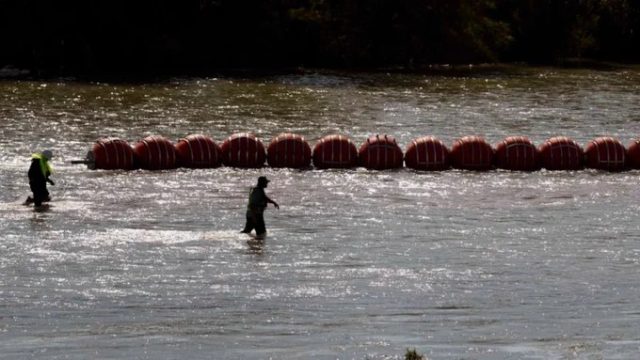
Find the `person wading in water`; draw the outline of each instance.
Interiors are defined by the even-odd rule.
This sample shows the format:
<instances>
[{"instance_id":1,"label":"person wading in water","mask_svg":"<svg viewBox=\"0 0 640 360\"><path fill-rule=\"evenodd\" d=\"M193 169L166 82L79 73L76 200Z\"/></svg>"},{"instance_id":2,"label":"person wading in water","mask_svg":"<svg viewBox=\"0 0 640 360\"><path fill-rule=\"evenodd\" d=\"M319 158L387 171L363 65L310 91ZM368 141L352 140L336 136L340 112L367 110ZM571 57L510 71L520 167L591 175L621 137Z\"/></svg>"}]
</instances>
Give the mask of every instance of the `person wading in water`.
<instances>
[{"instance_id":1,"label":"person wading in water","mask_svg":"<svg viewBox=\"0 0 640 360\"><path fill-rule=\"evenodd\" d=\"M42 206L42 203L50 201L50 197L47 188L47 182L54 186L55 184L49 177L53 171L48 161L54 156L50 150L46 150L41 153L36 153L32 155L32 159L30 167L28 171L29 184L34 197L29 196L25 202L26 206L32 203L37 207Z\"/></svg>"},{"instance_id":2,"label":"person wading in water","mask_svg":"<svg viewBox=\"0 0 640 360\"><path fill-rule=\"evenodd\" d=\"M256 187L252 188L249 198L249 201L246 214L246 223L244 229L240 232L249 234L255 228L257 239L263 239L266 235L266 229L263 214L269 202L270 203L274 204L275 208L279 210L279 205L267 196L264 190L268 185L269 181L265 176L260 176Z\"/></svg>"}]
</instances>

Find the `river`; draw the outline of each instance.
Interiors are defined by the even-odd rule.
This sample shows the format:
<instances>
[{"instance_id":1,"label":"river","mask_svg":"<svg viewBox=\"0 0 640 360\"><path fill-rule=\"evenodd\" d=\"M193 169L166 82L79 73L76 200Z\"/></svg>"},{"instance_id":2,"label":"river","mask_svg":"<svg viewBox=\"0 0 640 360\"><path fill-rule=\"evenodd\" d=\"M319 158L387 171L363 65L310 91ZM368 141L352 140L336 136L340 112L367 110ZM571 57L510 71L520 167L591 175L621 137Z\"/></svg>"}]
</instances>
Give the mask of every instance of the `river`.
<instances>
[{"instance_id":1,"label":"river","mask_svg":"<svg viewBox=\"0 0 640 360\"><path fill-rule=\"evenodd\" d=\"M526 135L537 145L553 135L568 135L582 145L601 134L618 137L625 145L640 135L640 69L598 70L509 67L433 74L311 72L291 75L174 79L152 83L83 83L71 79L51 81L0 81L0 344L3 359L402 359L408 347L433 359L633 359L640 351L640 171L613 173L590 170L571 172L446 171L442 172L343 170L232 169L148 171L93 171L68 162L83 157L98 137L111 136L134 142L148 135L162 135L174 141L191 133L207 134L220 143L234 132L252 131L266 144L283 130L301 134L312 144L327 133L348 135L358 147L370 134L393 134L403 149L413 138L432 134L448 145L463 135L483 135L492 145L509 135ZM248 246L241 231L248 192L261 174L272 180L266 192L281 205L279 211L270 206L265 215L269 235L260 250ZM26 175L31 152L53 149L56 186L49 186L54 200L48 212L36 212L20 204L29 193Z\"/></svg>"}]
</instances>

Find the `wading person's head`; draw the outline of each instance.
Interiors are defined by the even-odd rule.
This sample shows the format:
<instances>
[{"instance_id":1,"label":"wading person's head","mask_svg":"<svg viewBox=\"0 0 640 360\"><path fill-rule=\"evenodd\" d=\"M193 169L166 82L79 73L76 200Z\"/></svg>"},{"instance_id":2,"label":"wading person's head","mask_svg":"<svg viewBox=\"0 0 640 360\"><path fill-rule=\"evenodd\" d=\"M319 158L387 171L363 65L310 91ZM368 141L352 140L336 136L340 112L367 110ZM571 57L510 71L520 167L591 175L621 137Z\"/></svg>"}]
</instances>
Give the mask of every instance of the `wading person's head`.
<instances>
[{"instance_id":1,"label":"wading person's head","mask_svg":"<svg viewBox=\"0 0 640 360\"><path fill-rule=\"evenodd\" d=\"M53 156L52 151L50 150L45 150L41 153L47 160L51 160Z\"/></svg>"},{"instance_id":2,"label":"wading person's head","mask_svg":"<svg viewBox=\"0 0 640 360\"><path fill-rule=\"evenodd\" d=\"M270 180L269 180L264 176L260 176L258 179L258 181L257 186L262 188L266 188Z\"/></svg>"}]
</instances>

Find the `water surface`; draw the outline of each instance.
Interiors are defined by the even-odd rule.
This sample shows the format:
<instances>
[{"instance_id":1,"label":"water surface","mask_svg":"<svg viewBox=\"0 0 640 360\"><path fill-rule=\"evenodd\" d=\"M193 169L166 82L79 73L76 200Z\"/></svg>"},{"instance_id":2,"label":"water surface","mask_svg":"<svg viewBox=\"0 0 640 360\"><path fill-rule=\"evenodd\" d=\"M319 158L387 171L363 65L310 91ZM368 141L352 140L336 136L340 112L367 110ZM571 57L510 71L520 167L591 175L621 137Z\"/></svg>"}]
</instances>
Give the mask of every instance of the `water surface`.
<instances>
[{"instance_id":1,"label":"water surface","mask_svg":"<svg viewBox=\"0 0 640 360\"><path fill-rule=\"evenodd\" d=\"M574 172L439 172L343 170L231 169L151 171L91 171L68 162L84 156L99 136L116 136L131 142L154 133L175 140L192 133L205 133L220 142L236 131L254 131L265 143L282 131L303 134L311 143L332 132L348 135L359 145L372 133L394 134L403 149L415 137L434 134L447 144L464 135L482 135L494 144L509 135L527 135L537 144L554 135L570 136L582 145L598 135L617 136L625 145L640 134L640 72L633 70L600 71L517 68L499 72L467 72L458 76L325 73L254 78L177 79L154 84L0 81L0 341L4 359L70 359L238 359L401 359L408 347L435 359L631 359L640 351L639 273L640 269L640 172L609 173L589 170ZM248 191L261 174L273 180L266 192L280 203L281 210L269 209L265 216L270 235L260 251L250 248L241 234ZM56 153L52 209L39 214L19 204L29 193L26 175L30 153L48 147Z\"/></svg>"}]
</instances>

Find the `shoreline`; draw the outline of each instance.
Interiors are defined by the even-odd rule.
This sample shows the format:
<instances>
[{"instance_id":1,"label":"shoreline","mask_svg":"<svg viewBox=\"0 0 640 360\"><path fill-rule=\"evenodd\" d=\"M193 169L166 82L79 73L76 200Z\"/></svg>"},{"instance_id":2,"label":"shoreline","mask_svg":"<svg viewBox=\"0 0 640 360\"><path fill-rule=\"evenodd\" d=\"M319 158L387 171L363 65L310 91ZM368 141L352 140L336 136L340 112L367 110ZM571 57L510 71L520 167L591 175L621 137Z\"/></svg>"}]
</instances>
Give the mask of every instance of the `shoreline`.
<instances>
[{"instance_id":1,"label":"shoreline","mask_svg":"<svg viewBox=\"0 0 640 360\"><path fill-rule=\"evenodd\" d=\"M429 64L410 66L350 67L243 67L233 68L229 67L213 68L167 69L155 71L139 72L131 70L115 71L104 71L88 73L75 72L61 73L45 73L35 69L20 68L10 65L6 65L0 68L0 80L50 81L93 82L136 83L149 83L170 81L177 78L258 78L275 76L321 74L405 74L439 76L456 76L495 73L501 74L516 73L524 69L546 68L553 69L579 69L599 71L635 70L640 68L640 63L629 63L577 58L560 59L553 63L515 62L480 63L458 64Z\"/></svg>"}]
</instances>

